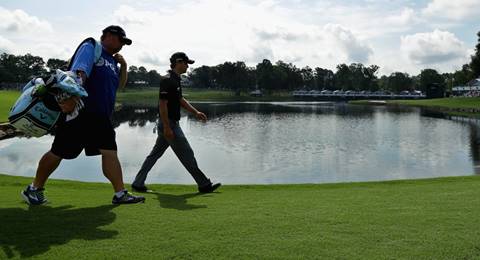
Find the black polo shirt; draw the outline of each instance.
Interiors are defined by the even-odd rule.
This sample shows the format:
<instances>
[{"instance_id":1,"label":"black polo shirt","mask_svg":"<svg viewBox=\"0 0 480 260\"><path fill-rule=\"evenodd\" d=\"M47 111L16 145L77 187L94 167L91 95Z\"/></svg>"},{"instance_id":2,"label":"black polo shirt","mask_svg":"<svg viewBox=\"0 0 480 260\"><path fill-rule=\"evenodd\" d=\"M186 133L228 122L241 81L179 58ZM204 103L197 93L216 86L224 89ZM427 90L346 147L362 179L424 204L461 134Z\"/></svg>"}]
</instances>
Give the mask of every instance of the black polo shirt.
<instances>
[{"instance_id":1,"label":"black polo shirt","mask_svg":"<svg viewBox=\"0 0 480 260\"><path fill-rule=\"evenodd\" d=\"M167 76L163 77L160 83L160 88L159 99L168 101L167 105L168 111L168 118L175 121L180 121L180 100L182 97L182 88L180 83L181 79L179 75L174 72L170 70Z\"/></svg>"}]
</instances>

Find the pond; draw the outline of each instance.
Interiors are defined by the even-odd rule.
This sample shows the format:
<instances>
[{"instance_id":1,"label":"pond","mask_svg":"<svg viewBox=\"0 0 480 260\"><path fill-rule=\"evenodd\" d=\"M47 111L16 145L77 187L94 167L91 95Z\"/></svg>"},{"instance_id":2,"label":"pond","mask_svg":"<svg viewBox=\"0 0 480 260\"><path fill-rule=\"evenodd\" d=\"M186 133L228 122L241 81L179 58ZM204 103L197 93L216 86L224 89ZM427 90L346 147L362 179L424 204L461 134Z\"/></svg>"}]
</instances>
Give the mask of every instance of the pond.
<instances>
[{"instance_id":1,"label":"pond","mask_svg":"<svg viewBox=\"0 0 480 260\"><path fill-rule=\"evenodd\" d=\"M349 105L342 103L312 102L286 102L248 103L193 103L198 109L205 112L210 120L206 123L199 122L183 113L180 123L196 155L200 167L211 179L227 184L275 184L298 183L327 183L389 180L471 175L480 173L480 129L478 121L457 119L416 108L403 108ZM158 107L124 107L114 115L120 159L123 168L125 181L130 184L155 141L158 112ZM50 148L54 136L45 136L40 138L14 138L0 141L0 172L22 176L34 176L39 157ZM101 182L107 182L101 171L100 157L87 157L83 154L75 160L64 160L51 178ZM146 183L194 184L193 180L169 148L152 169Z\"/></svg>"}]
</instances>

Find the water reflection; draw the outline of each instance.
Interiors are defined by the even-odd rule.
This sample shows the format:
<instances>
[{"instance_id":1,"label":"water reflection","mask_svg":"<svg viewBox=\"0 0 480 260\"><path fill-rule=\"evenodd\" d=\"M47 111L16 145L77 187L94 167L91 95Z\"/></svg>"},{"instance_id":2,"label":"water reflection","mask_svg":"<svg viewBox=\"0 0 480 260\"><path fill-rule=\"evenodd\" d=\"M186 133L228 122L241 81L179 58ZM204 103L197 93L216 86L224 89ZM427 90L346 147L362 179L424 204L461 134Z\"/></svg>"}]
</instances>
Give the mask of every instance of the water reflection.
<instances>
[{"instance_id":1,"label":"water reflection","mask_svg":"<svg viewBox=\"0 0 480 260\"><path fill-rule=\"evenodd\" d=\"M356 106L319 102L276 102L270 103L195 103L196 107L207 114L210 120L205 124L197 121L189 115L182 114L181 124L196 154L200 166L208 175L225 183L312 183L366 181L421 178L444 176L470 175L479 172L480 154L479 125L471 122L466 122L440 114L415 108ZM155 142L158 117L158 107L124 107L115 113L113 120L116 127L120 158L127 182L131 182L145 157ZM32 176L39 158L50 146L53 137L43 137L38 139L15 138L0 142L0 171L18 175ZM53 177L91 181L106 181L101 174L99 157L84 157L63 163ZM152 170L146 182L155 183L192 183L191 178L169 149Z\"/></svg>"},{"instance_id":2,"label":"water reflection","mask_svg":"<svg viewBox=\"0 0 480 260\"><path fill-rule=\"evenodd\" d=\"M472 127L471 137L471 141L472 145L471 153L473 160L475 172L476 174L480 174L480 128L478 127Z\"/></svg>"},{"instance_id":3,"label":"water reflection","mask_svg":"<svg viewBox=\"0 0 480 260\"><path fill-rule=\"evenodd\" d=\"M259 115L286 114L331 114L340 115L346 117L356 118L363 117L371 117L374 113L383 111L386 112L384 108L368 106L355 106L353 109L352 106L345 103L313 102L270 102L266 103L258 102L244 102L234 103L236 102L220 103L201 102L199 103L194 103L197 109L204 112L210 119L220 118L228 114L235 114L254 113ZM127 122L129 126L145 126L147 122L154 122L158 121L158 107L132 106L123 106L120 110L116 111L113 116L114 126L117 127L122 123ZM411 113L416 109L410 108L389 107L388 112L397 114L406 113ZM443 114L428 113L427 116L441 118L446 118ZM182 109L182 116L194 117L190 114L186 114Z\"/></svg>"}]
</instances>

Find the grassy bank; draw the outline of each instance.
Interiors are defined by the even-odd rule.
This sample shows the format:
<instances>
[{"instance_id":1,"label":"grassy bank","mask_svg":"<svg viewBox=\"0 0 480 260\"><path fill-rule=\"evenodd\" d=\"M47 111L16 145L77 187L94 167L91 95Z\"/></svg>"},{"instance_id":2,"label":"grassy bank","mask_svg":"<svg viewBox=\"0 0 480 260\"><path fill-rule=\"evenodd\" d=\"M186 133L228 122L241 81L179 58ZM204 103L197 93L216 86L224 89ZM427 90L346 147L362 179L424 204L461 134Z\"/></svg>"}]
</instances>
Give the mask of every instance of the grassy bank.
<instances>
[{"instance_id":1,"label":"grassy bank","mask_svg":"<svg viewBox=\"0 0 480 260\"><path fill-rule=\"evenodd\" d=\"M32 179L0 175L0 258L13 257L36 257L48 259L67 258L138 258L243 259L247 258L266 259L297 258L304 259L394 259L480 259L480 223L478 219L480 212L480 176L370 183L311 185L223 186L218 194L196 195L194 186L170 185L151 185L156 193L146 194L147 200L145 204L113 207L109 204L112 194L110 184L105 184L50 180L47 188L50 204L46 206L29 207L20 200L19 192Z\"/></svg>"},{"instance_id":2,"label":"grassy bank","mask_svg":"<svg viewBox=\"0 0 480 260\"><path fill-rule=\"evenodd\" d=\"M445 98L441 99L409 100L387 100L386 105L404 105L409 106L424 107L440 111L446 112L453 115L474 116L476 117L480 116L480 98ZM215 101L220 102L243 101L294 101L289 92L281 92L261 97L250 97L246 92L237 97L232 91L212 90L207 90L185 89L184 94L189 101ZM130 89L125 92L118 92L117 97L117 102L121 104L136 105L158 105L158 89L146 88L148 89L132 90ZM8 118L8 113L11 107L20 94L18 91L0 91L0 122L5 122ZM350 101L349 103L353 104L372 105L368 100L361 100L357 101Z\"/></svg>"},{"instance_id":3,"label":"grassy bank","mask_svg":"<svg viewBox=\"0 0 480 260\"><path fill-rule=\"evenodd\" d=\"M434 99L412 100L386 100L386 105L399 105L420 107L427 108L448 113L454 115L473 116L477 117L480 116L480 98L465 98L448 98ZM372 103L367 100L361 100L357 101L350 101L349 103L354 104L371 105L369 104L378 105L378 103Z\"/></svg>"},{"instance_id":4,"label":"grassy bank","mask_svg":"<svg viewBox=\"0 0 480 260\"><path fill-rule=\"evenodd\" d=\"M190 101L215 101L219 102L240 101L289 101L293 100L289 92L281 92L270 95L266 95L262 97L252 97L247 93L243 93L239 96L236 96L234 92L221 90L208 90L188 89L184 89L183 92L184 96ZM139 104L154 105L158 104L158 88L153 89L129 90L125 92L119 92L117 96L117 102L124 104Z\"/></svg>"},{"instance_id":5,"label":"grassy bank","mask_svg":"<svg viewBox=\"0 0 480 260\"><path fill-rule=\"evenodd\" d=\"M8 114L10 110L10 109L20 95L20 92L16 91L10 91L0 90L0 122L3 122L8 121Z\"/></svg>"}]
</instances>

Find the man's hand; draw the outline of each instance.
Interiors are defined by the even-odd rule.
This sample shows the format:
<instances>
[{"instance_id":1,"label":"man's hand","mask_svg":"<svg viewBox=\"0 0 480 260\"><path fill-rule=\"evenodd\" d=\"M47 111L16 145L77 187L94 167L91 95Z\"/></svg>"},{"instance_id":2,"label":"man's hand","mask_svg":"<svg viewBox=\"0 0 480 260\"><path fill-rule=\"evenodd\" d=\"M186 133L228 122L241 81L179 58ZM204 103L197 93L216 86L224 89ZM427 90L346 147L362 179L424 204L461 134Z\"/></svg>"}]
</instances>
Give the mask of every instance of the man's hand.
<instances>
[{"instance_id":1,"label":"man's hand","mask_svg":"<svg viewBox=\"0 0 480 260\"><path fill-rule=\"evenodd\" d=\"M207 116L203 113L198 111L195 115L197 118L198 119L202 121L202 122L206 122L207 120Z\"/></svg>"},{"instance_id":2,"label":"man's hand","mask_svg":"<svg viewBox=\"0 0 480 260\"><path fill-rule=\"evenodd\" d=\"M113 56L116 61L123 67L124 66L126 66L126 62L122 55L118 53Z\"/></svg>"},{"instance_id":3,"label":"man's hand","mask_svg":"<svg viewBox=\"0 0 480 260\"><path fill-rule=\"evenodd\" d=\"M73 96L63 101L58 103L60 107L62 112L68 114L74 111L75 108L77 104L80 100L80 98L76 96Z\"/></svg>"},{"instance_id":4,"label":"man's hand","mask_svg":"<svg viewBox=\"0 0 480 260\"><path fill-rule=\"evenodd\" d=\"M125 60L121 54L118 53L114 55L114 59L120 64L119 86L119 88L123 91L125 91L128 75L127 70L127 65Z\"/></svg>"},{"instance_id":5,"label":"man's hand","mask_svg":"<svg viewBox=\"0 0 480 260\"><path fill-rule=\"evenodd\" d=\"M168 140L173 140L175 137L174 133L170 127L164 127L163 133L165 138Z\"/></svg>"}]
</instances>

